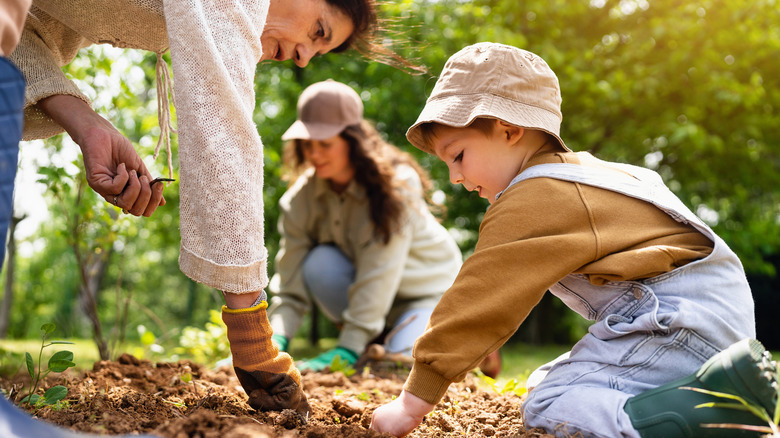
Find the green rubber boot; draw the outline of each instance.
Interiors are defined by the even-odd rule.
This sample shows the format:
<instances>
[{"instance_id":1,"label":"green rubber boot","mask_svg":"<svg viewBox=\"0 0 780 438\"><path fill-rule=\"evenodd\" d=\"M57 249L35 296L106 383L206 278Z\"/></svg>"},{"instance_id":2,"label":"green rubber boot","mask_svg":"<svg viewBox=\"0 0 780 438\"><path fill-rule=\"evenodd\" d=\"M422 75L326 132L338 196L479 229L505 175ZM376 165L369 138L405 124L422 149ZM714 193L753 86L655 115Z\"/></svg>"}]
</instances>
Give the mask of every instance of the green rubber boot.
<instances>
[{"instance_id":1,"label":"green rubber boot","mask_svg":"<svg viewBox=\"0 0 780 438\"><path fill-rule=\"evenodd\" d=\"M778 377L776 364L758 340L746 339L732 345L711 358L694 374L630 398L624 407L633 425L643 438L742 437L758 437L767 433L721 426L725 424L738 425L769 426L766 422L748 411L719 407L695 407L703 403L740 403L736 401L682 388L691 387L739 396L749 403L762 407L772 418L778 401ZM720 425L720 427L710 427L706 425Z\"/></svg>"}]
</instances>

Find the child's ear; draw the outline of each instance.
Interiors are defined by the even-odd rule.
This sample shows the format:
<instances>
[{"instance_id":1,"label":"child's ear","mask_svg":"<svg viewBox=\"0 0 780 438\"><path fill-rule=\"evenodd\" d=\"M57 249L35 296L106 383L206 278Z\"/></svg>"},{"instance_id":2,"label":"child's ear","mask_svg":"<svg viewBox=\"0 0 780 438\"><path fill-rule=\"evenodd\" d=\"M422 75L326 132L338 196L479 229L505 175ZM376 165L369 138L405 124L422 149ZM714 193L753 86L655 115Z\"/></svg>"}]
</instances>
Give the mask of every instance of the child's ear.
<instances>
[{"instance_id":1,"label":"child's ear","mask_svg":"<svg viewBox=\"0 0 780 438\"><path fill-rule=\"evenodd\" d=\"M511 144L515 144L523 137L525 130L524 128L511 124L499 119L495 119L496 121L496 128L500 134L502 138Z\"/></svg>"}]
</instances>

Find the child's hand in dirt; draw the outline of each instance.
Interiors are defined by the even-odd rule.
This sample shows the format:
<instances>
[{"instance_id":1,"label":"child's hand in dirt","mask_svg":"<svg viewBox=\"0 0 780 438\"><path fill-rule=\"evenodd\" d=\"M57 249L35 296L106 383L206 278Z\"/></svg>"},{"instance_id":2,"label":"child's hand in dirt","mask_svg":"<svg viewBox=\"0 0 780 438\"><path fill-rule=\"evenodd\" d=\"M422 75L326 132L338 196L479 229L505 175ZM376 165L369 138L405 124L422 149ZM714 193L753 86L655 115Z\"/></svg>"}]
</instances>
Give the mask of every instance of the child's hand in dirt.
<instances>
[{"instance_id":1,"label":"child's hand in dirt","mask_svg":"<svg viewBox=\"0 0 780 438\"><path fill-rule=\"evenodd\" d=\"M435 406L404 390L397 399L376 409L373 413L370 428L378 432L391 434L397 437L404 437L420 424L426 414L432 411Z\"/></svg>"}]
</instances>

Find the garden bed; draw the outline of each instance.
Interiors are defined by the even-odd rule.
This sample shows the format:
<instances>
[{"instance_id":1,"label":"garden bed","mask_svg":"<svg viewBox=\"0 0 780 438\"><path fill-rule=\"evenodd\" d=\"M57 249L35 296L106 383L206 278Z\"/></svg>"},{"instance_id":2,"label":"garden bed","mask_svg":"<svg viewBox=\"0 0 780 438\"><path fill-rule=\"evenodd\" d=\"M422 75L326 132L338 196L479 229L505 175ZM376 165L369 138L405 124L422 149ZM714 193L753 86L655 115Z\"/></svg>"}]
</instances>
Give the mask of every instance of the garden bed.
<instances>
[{"instance_id":1,"label":"garden bed","mask_svg":"<svg viewBox=\"0 0 780 438\"><path fill-rule=\"evenodd\" d=\"M45 386L61 384L68 388L65 407L59 410L44 406L34 414L40 419L76 431L107 435L146 434L167 438L194 437L376 437L385 436L368 429L373 410L399 394L408 370L382 367L366 367L347 378L344 373L304 373L303 382L312 410L305 422L292 411L274 412L258 412L246 405L246 398L231 368L212 370L189 361L155 363L138 359L130 355L123 355L116 361L96 361L92 370L76 374L66 372L47 379ZM461 383L453 384L441 402L409 436L426 438L458 436L479 437L538 437L551 436L524 429L519 408L523 398L511 392L500 394L481 382L477 376L470 375ZM0 386L13 397L21 399L23 394L13 395L25 382L13 379L0 379Z\"/></svg>"}]
</instances>

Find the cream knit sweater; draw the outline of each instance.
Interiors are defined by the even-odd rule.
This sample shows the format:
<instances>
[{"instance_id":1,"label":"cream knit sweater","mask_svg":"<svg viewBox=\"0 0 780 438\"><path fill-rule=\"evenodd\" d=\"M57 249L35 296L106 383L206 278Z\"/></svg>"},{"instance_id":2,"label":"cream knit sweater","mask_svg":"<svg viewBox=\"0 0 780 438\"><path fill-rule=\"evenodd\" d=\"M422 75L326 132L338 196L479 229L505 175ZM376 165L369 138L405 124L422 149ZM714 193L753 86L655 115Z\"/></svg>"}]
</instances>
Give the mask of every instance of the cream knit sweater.
<instances>
[{"instance_id":1,"label":"cream knit sweater","mask_svg":"<svg viewBox=\"0 0 780 438\"><path fill-rule=\"evenodd\" d=\"M72 61L80 48L97 43L108 43L114 46L163 52L170 46L176 94L179 139L180 187L181 270L194 280L227 292L240 293L264 289L268 282L263 234L263 147L252 117L255 104L254 77L256 66L262 55L260 39L271 0L34 0L20 44L10 58L24 73L28 82L24 139L44 138L63 131L34 105L43 98L57 94L69 94L88 101L73 83L62 74L60 67Z\"/></svg>"}]
</instances>

